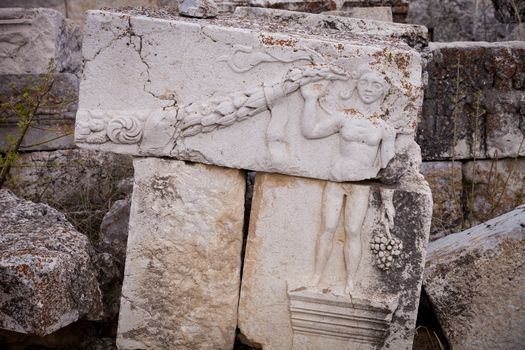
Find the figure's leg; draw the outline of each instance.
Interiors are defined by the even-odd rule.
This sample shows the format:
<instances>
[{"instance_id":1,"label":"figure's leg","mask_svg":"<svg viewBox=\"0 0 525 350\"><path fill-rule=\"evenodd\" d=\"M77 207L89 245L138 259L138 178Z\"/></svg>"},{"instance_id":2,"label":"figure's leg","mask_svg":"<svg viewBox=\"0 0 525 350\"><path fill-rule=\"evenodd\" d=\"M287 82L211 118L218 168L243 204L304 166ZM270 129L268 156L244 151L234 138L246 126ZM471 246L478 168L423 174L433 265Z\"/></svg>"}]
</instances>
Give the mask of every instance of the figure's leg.
<instances>
[{"instance_id":1,"label":"figure's leg","mask_svg":"<svg viewBox=\"0 0 525 350\"><path fill-rule=\"evenodd\" d=\"M348 295L353 290L354 278L358 269L361 257L361 236L362 226L367 213L370 188L369 186L352 186L351 191L347 196L345 207L344 219L345 233L344 253L347 276L347 281L345 291Z\"/></svg>"},{"instance_id":2,"label":"figure's leg","mask_svg":"<svg viewBox=\"0 0 525 350\"><path fill-rule=\"evenodd\" d=\"M327 182L323 191L321 221L321 227L316 242L314 274L312 280L312 282L316 287L320 281L327 262L330 256L332 250L335 232L339 222L343 204L344 196L344 190L342 189L340 184L329 182Z\"/></svg>"}]
</instances>

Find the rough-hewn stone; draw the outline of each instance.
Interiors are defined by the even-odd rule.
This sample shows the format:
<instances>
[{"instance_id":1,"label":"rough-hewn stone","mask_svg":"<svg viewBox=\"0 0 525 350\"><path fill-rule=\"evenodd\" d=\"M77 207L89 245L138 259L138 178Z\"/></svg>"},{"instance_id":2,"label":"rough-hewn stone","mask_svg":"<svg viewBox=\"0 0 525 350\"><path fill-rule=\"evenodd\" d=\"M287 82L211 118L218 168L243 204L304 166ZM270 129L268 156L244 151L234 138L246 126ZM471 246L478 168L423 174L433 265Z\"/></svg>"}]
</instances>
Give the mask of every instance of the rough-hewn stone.
<instances>
[{"instance_id":1,"label":"rough-hewn stone","mask_svg":"<svg viewBox=\"0 0 525 350\"><path fill-rule=\"evenodd\" d=\"M179 6L179 13L183 16L199 18L212 18L217 16L218 12L218 8L216 4L213 0L183 0Z\"/></svg>"},{"instance_id":2,"label":"rough-hewn stone","mask_svg":"<svg viewBox=\"0 0 525 350\"><path fill-rule=\"evenodd\" d=\"M483 161L469 162L463 165L463 173L465 188L469 225L475 225L501 214L508 212L517 206L525 202L525 158L520 158L516 159L498 159Z\"/></svg>"},{"instance_id":3,"label":"rough-hewn stone","mask_svg":"<svg viewBox=\"0 0 525 350\"><path fill-rule=\"evenodd\" d=\"M100 227L100 233L98 245L102 247L103 250L110 253L120 261L123 267L125 259L129 220L131 201L131 197L129 194L125 199L119 200L114 203L104 217Z\"/></svg>"},{"instance_id":4,"label":"rough-hewn stone","mask_svg":"<svg viewBox=\"0 0 525 350\"><path fill-rule=\"evenodd\" d=\"M390 190L393 198L391 234L402 241L401 255L393 255L392 268L380 270L369 241L385 231L381 219L384 207L388 205L378 187L371 187L363 199L356 197L369 186L332 183L273 174L257 173L243 274L239 315L239 327L243 337L253 344L259 344L264 349L377 349L410 349L412 341L431 217L431 195L423 180L412 179L410 188L399 187ZM345 193L339 206L331 209L339 210L345 200L347 209L333 223L332 249L318 285L312 282L317 258L316 245L329 218L322 214L330 204L339 201L338 196L324 197L329 186L337 188ZM345 288L350 267L346 266L346 243L362 252L350 262L354 287L350 290ZM363 224L359 224L359 214L355 214L363 204L367 209ZM379 316L371 310L384 312L384 319L374 319ZM339 321L334 313L345 315ZM311 300L301 306L301 300ZM350 300L359 306L349 306Z\"/></svg>"},{"instance_id":5,"label":"rough-hewn stone","mask_svg":"<svg viewBox=\"0 0 525 350\"><path fill-rule=\"evenodd\" d=\"M500 41L521 40L525 40L525 26L522 21L520 25L516 24L501 23L497 20L502 18L494 8L493 2L503 2L496 0L442 0L438 1L430 0L411 0L408 12L407 22L426 26L432 34L434 41L442 42L463 41ZM513 0L508 0L517 4L521 1Z\"/></svg>"},{"instance_id":6,"label":"rough-hewn stone","mask_svg":"<svg viewBox=\"0 0 525 350\"><path fill-rule=\"evenodd\" d=\"M80 319L98 320L102 317L101 293L98 285L94 251L88 238L74 229L63 214L44 204L37 204L19 199L7 190L0 190L0 328L14 332L44 336Z\"/></svg>"},{"instance_id":7,"label":"rough-hewn stone","mask_svg":"<svg viewBox=\"0 0 525 350\"><path fill-rule=\"evenodd\" d=\"M460 350L520 349L525 342L525 267L525 206L520 206L515 210L460 233L453 234L430 243L428 250L424 281L424 288L432 304L444 332L452 348Z\"/></svg>"},{"instance_id":8,"label":"rough-hewn stone","mask_svg":"<svg viewBox=\"0 0 525 350\"><path fill-rule=\"evenodd\" d=\"M123 198L130 191L121 189L120 181L132 175L133 171L130 157L78 149L41 152L22 153L12 168L6 186L21 197L39 202L44 202L62 211L80 232L97 237L101 221L113 201Z\"/></svg>"},{"instance_id":9,"label":"rough-hewn stone","mask_svg":"<svg viewBox=\"0 0 525 350\"><path fill-rule=\"evenodd\" d=\"M75 75L68 73L60 73L51 75L52 86L49 93L45 94L39 109L21 144L20 151L51 150L75 148L73 133L74 129L75 114L77 109L78 91L78 79ZM47 75L6 74L0 76L0 104L8 103L12 104L16 101L28 101L22 95L27 90L30 98L35 100L42 93L38 91L47 85ZM7 113L3 115L4 119L0 121L0 151L7 151L11 143L18 139L22 129L19 125L22 116L14 111L10 108L6 108ZM35 103L24 103L28 112ZM27 117L26 113L22 117Z\"/></svg>"},{"instance_id":10,"label":"rough-hewn stone","mask_svg":"<svg viewBox=\"0 0 525 350\"><path fill-rule=\"evenodd\" d=\"M129 236L117 342L120 349L232 349L235 335L240 275L245 178L241 171L198 164L188 164L179 161L150 158L134 159L135 179L131 211Z\"/></svg>"},{"instance_id":11,"label":"rough-hewn stone","mask_svg":"<svg viewBox=\"0 0 525 350\"><path fill-rule=\"evenodd\" d=\"M81 45L80 32L78 26L66 22L64 16L55 10L42 8L36 9L0 8L0 58L2 62L0 69L0 74L39 74L47 72L49 61L54 60L58 72L78 73L81 62L81 56L80 49Z\"/></svg>"},{"instance_id":12,"label":"rough-hewn stone","mask_svg":"<svg viewBox=\"0 0 525 350\"><path fill-rule=\"evenodd\" d=\"M331 11L323 12L322 14L350 17L363 19L389 22L393 22L392 15L392 9L389 7L353 7L355 8L350 8L344 11Z\"/></svg>"},{"instance_id":13,"label":"rough-hewn stone","mask_svg":"<svg viewBox=\"0 0 525 350\"><path fill-rule=\"evenodd\" d=\"M525 59L525 42L509 42L507 43L455 43L431 45L433 56L427 66L429 81L425 93L422 119L418 127L418 142L421 146L423 158L427 160L440 160L482 158L516 157L518 151L521 156L525 155L525 146L521 143L525 134L525 67L522 63Z\"/></svg>"},{"instance_id":14,"label":"rough-hewn stone","mask_svg":"<svg viewBox=\"0 0 525 350\"><path fill-rule=\"evenodd\" d=\"M91 10L97 10L102 8L111 7L115 8L124 6L143 7L157 8L161 6L177 7L178 1L176 0L22 0L3 0L0 3L0 8L50 8L60 12L70 20L81 28L82 28L86 11Z\"/></svg>"},{"instance_id":15,"label":"rough-hewn stone","mask_svg":"<svg viewBox=\"0 0 525 350\"><path fill-rule=\"evenodd\" d=\"M458 232L462 229L462 225L464 220L462 195L463 197L462 165L459 161L452 164L452 162L423 162L421 166L421 172L427 180L432 191L433 203L433 210L430 240L434 240L442 236L452 232Z\"/></svg>"}]
</instances>

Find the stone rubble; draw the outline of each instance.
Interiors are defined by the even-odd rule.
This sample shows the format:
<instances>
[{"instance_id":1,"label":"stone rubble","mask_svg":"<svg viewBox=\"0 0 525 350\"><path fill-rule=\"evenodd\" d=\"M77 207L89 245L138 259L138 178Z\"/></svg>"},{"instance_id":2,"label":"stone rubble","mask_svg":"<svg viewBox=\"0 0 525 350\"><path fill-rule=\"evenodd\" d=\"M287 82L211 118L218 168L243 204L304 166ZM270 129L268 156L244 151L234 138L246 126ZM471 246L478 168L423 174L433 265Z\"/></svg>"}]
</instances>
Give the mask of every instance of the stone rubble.
<instances>
[{"instance_id":1,"label":"stone rubble","mask_svg":"<svg viewBox=\"0 0 525 350\"><path fill-rule=\"evenodd\" d=\"M218 8L216 4L213 0L183 0L179 6L179 14L182 16L192 17L199 18L213 18L217 16L218 12Z\"/></svg>"},{"instance_id":2,"label":"stone rubble","mask_svg":"<svg viewBox=\"0 0 525 350\"><path fill-rule=\"evenodd\" d=\"M520 349L525 342L525 256L525 205L467 230L444 237L429 244L424 281L424 288L431 302L444 332L452 348L461 350L474 349L484 350L493 349Z\"/></svg>"},{"instance_id":3,"label":"stone rubble","mask_svg":"<svg viewBox=\"0 0 525 350\"><path fill-rule=\"evenodd\" d=\"M0 291L0 329L21 333L44 336L54 332L78 320L99 320L103 318L102 297L97 280L96 258L92 245L86 236L75 230L62 214L47 205L34 203L20 199L7 190L0 190L0 224L2 231L0 238L0 283L3 287Z\"/></svg>"}]
</instances>

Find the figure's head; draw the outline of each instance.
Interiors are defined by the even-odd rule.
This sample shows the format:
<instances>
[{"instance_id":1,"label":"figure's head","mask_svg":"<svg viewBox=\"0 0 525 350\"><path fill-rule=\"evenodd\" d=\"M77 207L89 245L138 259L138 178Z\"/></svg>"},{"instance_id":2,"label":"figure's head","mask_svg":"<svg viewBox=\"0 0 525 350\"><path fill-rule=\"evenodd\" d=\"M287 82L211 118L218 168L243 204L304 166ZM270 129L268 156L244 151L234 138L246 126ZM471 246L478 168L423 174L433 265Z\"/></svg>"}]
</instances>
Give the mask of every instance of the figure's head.
<instances>
[{"instance_id":1,"label":"figure's head","mask_svg":"<svg viewBox=\"0 0 525 350\"><path fill-rule=\"evenodd\" d=\"M379 100L383 98L389 90L390 86L383 76L377 72L369 69L365 69L360 71L358 76L357 83L357 92L362 101L367 104L370 104Z\"/></svg>"}]
</instances>

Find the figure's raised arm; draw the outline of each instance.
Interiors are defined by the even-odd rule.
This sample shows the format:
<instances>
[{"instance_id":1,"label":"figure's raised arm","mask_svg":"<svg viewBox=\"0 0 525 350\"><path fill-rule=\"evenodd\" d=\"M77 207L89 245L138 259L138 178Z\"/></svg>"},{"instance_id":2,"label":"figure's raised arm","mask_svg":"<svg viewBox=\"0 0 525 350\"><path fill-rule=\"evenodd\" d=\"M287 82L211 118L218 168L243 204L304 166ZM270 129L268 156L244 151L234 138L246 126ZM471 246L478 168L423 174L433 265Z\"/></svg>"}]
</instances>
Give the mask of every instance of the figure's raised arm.
<instances>
[{"instance_id":1,"label":"figure's raised arm","mask_svg":"<svg viewBox=\"0 0 525 350\"><path fill-rule=\"evenodd\" d=\"M336 133L340 130L341 126L340 120L334 116L327 113L320 108L319 103L319 98L324 92L328 83L329 82L324 81L301 86L301 93L305 101L301 121L301 130L304 137L308 139L314 139L326 137ZM321 119L317 120L319 115L323 115Z\"/></svg>"}]
</instances>

